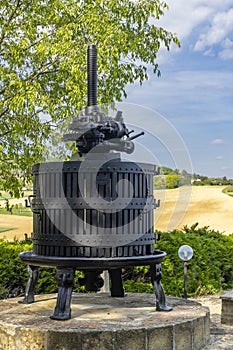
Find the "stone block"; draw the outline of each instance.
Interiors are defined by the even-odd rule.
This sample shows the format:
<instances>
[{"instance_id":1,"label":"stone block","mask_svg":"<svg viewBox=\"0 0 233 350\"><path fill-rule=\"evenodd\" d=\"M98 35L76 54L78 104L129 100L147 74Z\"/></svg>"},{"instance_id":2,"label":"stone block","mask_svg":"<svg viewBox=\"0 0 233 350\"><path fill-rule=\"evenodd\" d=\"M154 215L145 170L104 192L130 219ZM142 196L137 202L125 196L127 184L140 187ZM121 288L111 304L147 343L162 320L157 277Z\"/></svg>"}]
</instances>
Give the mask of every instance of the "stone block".
<instances>
[{"instance_id":1,"label":"stone block","mask_svg":"<svg viewBox=\"0 0 233 350\"><path fill-rule=\"evenodd\" d=\"M184 323L176 324L174 326L175 348L175 350L189 350L193 349L193 322L189 321Z\"/></svg>"},{"instance_id":2,"label":"stone block","mask_svg":"<svg viewBox=\"0 0 233 350\"><path fill-rule=\"evenodd\" d=\"M206 314L206 316L204 318L204 328L205 344L207 344L209 342L210 338L210 312L209 310Z\"/></svg>"},{"instance_id":3,"label":"stone block","mask_svg":"<svg viewBox=\"0 0 233 350\"><path fill-rule=\"evenodd\" d=\"M84 350L96 350L94 349L103 350L111 350L113 349L113 345L112 332L97 332L93 331L93 332L88 331L90 332L85 332L81 333L81 341L82 345L81 349ZM76 350L76 348L68 349L71 350ZM124 348L127 349L127 348L128 347Z\"/></svg>"},{"instance_id":4,"label":"stone block","mask_svg":"<svg viewBox=\"0 0 233 350\"><path fill-rule=\"evenodd\" d=\"M206 343L205 340L205 335L204 318L202 317L203 318L198 318L193 321L193 349L195 350L199 350L203 348Z\"/></svg>"},{"instance_id":5,"label":"stone block","mask_svg":"<svg viewBox=\"0 0 233 350\"><path fill-rule=\"evenodd\" d=\"M222 296L221 297L222 301L221 318L221 323L225 324L229 324L229 325L233 324L233 293L231 292L232 293L228 293Z\"/></svg>"},{"instance_id":6,"label":"stone block","mask_svg":"<svg viewBox=\"0 0 233 350\"><path fill-rule=\"evenodd\" d=\"M129 349L138 350L142 350L146 349L146 330L144 329L131 329L127 330L117 331L116 334L115 343L116 341L115 348L118 350L124 350Z\"/></svg>"},{"instance_id":7,"label":"stone block","mask_svg":"<svg viewBox=\"0 0 233 350\"><path fill-rule=\"evenodd\" d=\"M5 325L0 324L0 350L17 350L16 345L16 333L17 329L13 326L10 325L6 323Z\"/></svg>"},{"instance_id":8,"label":"stone block","mask_svg":"<svg viewBox=\"0 0 233 350\"><path fill-rule=\"evenodd\" d=\"M40 330L32 329L34 330L30 329L25 328L25 329L22 328L18 330L17 339L17 350L45 350L45 332Z\"/></svg>"},{"instance_id":9,"label":"stone block","mask_svg":"<svg viewBox=\"0 0 233 350\"><path fill-rule=\"evenodd\" d=\"M2 301L0 313L0 350L130 350L200 350L203 342L203 347L209 342L210 322L208 309L197 303L177 298L168 298L173 309L172 313L154 312L154 295L144 294L130 294L125 298L112 298L106 295L80 295L79 305L71 319L67 321L52 321L48 318L51 313L51 302L54 302L54 295L44 301L44 296L37 296L40 302L27 305L18 304L18 299Z\"/></svg>"},{"instance_id":10,"label":"stone block","mask_svg":"<svg viewBox=\"0 0 233 350\"><path fill-rule=\"evenodd\" d=\"M152 328L147 330L147 344L148 350L152 350L156 349L163 350L173 350L173 326L168 326L166 327L156 328Z\"/></svg>"},{"instance_id":11,"label":"stone block","mask_svg":"<svg viewBox=\"0 0 233 350\"><path fill-rule=\"evenodd\" d=\"M58 331L49 331L47 334L47 345L46 350L80 350L81 348L81 336L80 332L76 332Z\"/></svg>"}]
</instances>

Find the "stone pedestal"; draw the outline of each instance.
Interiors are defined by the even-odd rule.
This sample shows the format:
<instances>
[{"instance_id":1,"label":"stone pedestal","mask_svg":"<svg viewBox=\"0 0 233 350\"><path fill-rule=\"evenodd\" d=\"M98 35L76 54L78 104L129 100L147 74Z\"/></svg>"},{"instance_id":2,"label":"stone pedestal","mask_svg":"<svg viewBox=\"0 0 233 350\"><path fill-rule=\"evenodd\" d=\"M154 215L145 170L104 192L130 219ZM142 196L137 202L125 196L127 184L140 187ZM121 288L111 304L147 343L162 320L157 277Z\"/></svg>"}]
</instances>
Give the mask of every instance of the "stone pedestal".
<instances>
[{"instance_id":1,"label":"stone pedestal","mask_svg":"<svg viewBox=\"0 0 233 350\"><path fill-rule=\"evenodd\" d=\"M18 298L3 300L0 305L0 350L101 350L152 350L156 349L163 350L200 350L209 342L209 309L196 302L177 298L167 298L167 302L174 308L168 313L155 311L154 294L129 294L124 298L113 298L106 293L74 294L72 300L72 312L71 319L66 321L51 320L49 317L56 304L56 295L50 295L36 296L34 304L18 304Z\"/></svg>"},{"instance_id":2,"label":"stone pedestal","mask_svg":"<svg viewBox=\"0 0 233 350\"><path fill-rule=\"evenodd\" d=\"M221 297L222 301L221 318L221 323L226 324L232 325L233 323L233 291L228 293L227 293L222 296Z\"/></svg>"}]
</instances>

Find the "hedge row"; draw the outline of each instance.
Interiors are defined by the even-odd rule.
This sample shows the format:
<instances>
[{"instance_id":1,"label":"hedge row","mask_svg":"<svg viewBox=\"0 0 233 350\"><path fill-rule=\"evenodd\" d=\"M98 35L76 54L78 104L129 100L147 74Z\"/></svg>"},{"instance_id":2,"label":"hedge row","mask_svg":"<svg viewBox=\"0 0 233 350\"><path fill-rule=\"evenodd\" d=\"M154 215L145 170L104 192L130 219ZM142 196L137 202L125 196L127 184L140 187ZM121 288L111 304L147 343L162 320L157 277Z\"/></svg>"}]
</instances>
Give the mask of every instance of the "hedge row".
<instances>
[{"instance_id":1,"label":"hedge row","mask_svg":"<svg viewBox=\"0 0 233 350\"><path fill-rule=\"evenodd\" d=\"M202 228L198 228L198 223L189 228L185 226L182 230L175 230L168 233L158 232L159 239L156 244L156 248L167 252L167 256L162 265L162 270L163 274L162 281L166 294L176 296L182 296L183 292L183 275L184 277L183 263L178 256L178 250L181 245L190 245L193 249L194 255L188 264L188 293L190 296L212 294L233 287L233 235L226 236L217 231L211 230L207 227ZM139 285L141 285L141 280L148 284L149 278L148 267L136 267L133 272L128 272L127 278L132 280L126 283L128 292L136 288L140 291Z\"/></svg>"},{"instance_id":2,"label":"hedge row","mask_svg":"<svg viewBox=\"0 0 233 350\"><path fill-rule=\"evenodd\" d=\"M177 230L167 233L160 232L156 234L159 238L156 244L156 249L164 250L168 255L162 265L163 267L163 275L162 282L167 295L182 296L183 290L183 263L179 258L177 253L180 246L186 244L190 245L193 249L194 253L193 259L188 263L188 293L190 296L207 294L211 294L225 289L229 289L233 287L233 235L227 236L206 227L200 229L196 223L190 228L186 227L182 230ZM5 240L0 240L0 299L23 295L28 276L26 265L20 262L18 256L19 252L30 250L33 246L26 241L20 242L16 241L12 242L8 242ZM123 273L125 289L129 292L154 292L150 282L149 270L147 266L125 269ZM36 293L52 293L57 291L57 287L55 279L55 269L47 268L40 268L40 276L37 285ZM83 275L77 270L75 284L75 291L83 292L85 288L78 285L78 278Z\"/></svg>"},{"instance_id":3,"label":"hedge row","mask_svg":"<svg viewBox=\"0 0 233 350\"><path fill-rule=\"evenodd\" d=\"M0 299L20 296L24 295L25 288L28 278L27 265L22 263L19 258L18 255L20 252L27 251L32 249L32 244L26 241L20 241L8 242L2 238L0 241ZM56 268L44 268L40 267L40 273L36 288L36 294L44 294L57 292L57 286L55 277L56 273ZM76 271L75 282L75 291L81 292L85 291L83 286L79 287L78 284L78 278L84 276L80 271Z\"/></svg>"}]
</instances>

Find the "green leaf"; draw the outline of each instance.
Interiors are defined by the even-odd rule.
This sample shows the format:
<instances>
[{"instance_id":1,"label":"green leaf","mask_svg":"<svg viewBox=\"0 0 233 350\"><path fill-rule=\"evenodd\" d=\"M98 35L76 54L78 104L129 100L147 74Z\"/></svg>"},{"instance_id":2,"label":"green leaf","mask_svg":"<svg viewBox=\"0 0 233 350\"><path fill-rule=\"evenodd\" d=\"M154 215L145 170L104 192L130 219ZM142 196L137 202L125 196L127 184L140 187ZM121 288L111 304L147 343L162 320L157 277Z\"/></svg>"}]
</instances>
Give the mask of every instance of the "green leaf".
<instances>
[{"instance_id":1,"label":"green leaf","mask_svg":"<svg viewBox=\"0 0 233 350\"><path fill-rule=\"evenodd\" d=\"M76 115L87 104L86 68L86 53L88 43L98 44L98 104L103 105L113 105L115 101L119 101L126 97L126 85L137 81L141 84L148 79L148 69L152 69L156 75L160 75L157 60L157 54L162 45L169 49L172 42L179 46L179 42L176 35L163 28L157 26L161 17L167 9L167 4L159 0L140 0L136 1L122 0L98 0L92 1L54 0L38 1L32 0L10 1L2 0L0 4L0 52L1 56L0 67L0 186L18 196L22 180L28 177L27 171L34 162L40 162L47 151L48 141L54 131L54 127L61 125L61 122Z\"/></svg>"}]
</instances>

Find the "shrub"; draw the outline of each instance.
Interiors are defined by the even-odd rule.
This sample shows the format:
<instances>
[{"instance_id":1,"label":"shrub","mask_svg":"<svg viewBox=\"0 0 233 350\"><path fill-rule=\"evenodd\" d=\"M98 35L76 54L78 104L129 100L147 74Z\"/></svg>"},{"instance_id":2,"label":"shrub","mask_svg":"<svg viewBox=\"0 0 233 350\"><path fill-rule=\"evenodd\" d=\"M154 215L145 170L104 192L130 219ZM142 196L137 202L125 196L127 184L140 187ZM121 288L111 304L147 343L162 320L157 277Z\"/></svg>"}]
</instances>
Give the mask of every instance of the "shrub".
<instances>
[{"instance_id":1,"label":"shrub","mask_svg":"<svg viewBox=\"0 0 233 350\"><path fill-rule=\"evenodd\" d=\"M229 196L233 196L233 185L229 186L228 186L223 189L222 192L229 195Z\"/></svg>"},{"instance_id":2,"label":"shrub","mask_svg":"<svg viewBox=\"0 0 233 350\"><path fill-rule=\"evenodd\" d=\"M24 295L26 284L29 276L27 270L27 265L21 262L18 256L19 252L27 251L32 249L32 244L28 242L24 241L19 241L9 242L3 239L0 239L0 299L19 296ZM39 272L40 270L39 278L36 287L36 293L41 294L52 293L57 292L57 287L55 275L56 275L56 268L46 268L40 267ZM74 291L83 292L83 287L78 287L78 278L83 276L80 271L76 271L75 282L75 286Z\"/></svg>"},{"instance_id":3,"label":"shrub","mask_svg":"<svg viewBox=\"0 0 233 350\"><path fill-rule=\"evenodd\" d=\"M156 248L167 252L167 256L162 265L162 283L165 290L166 294L176 296L182 296L183 292L183 263L178 256L178 250L181 245L188 244L193 248L194 254L193 258L188 264L188 294L191 296L206 294L212 294L220 291L224 289L228 289L233 287L233 235L227 236L206 227L200 229L196 223L191 228L185 227L181 230L177 230L167 233L159 232L160 240L156 243ZM149 267L139 267L132 270L127 277L137 282L137 290L140 291L140 282L143 290L143 282L149 283ZM130 288L133 286L131 282Z\"/></svg>"},{"instance_id":4,"label":"shrub","mask_svg":"<svg viewBox=\"0 0 233 350\"><path fill-rule=\"evenodd\" d=\"M27 266L21 263L17 255L22 251L31 249L31 244L24 242L19 242L15 240L14 242L8 242L2 239L0 241L0 298L2 299L8 297L13 297L23 294L27 280L28 279Z\"/></svg>"},{"instance_id":5,"label":"shrub","mask_svg":"<svg viewBox=\"0 0 233 350\"><path fill-rule=\"evenodd\" d=\"M220 291L224 289L229 289L233 287L233 235L227 236L206 227L200 229L196 223L191 228L185 227L181 230L176 230L167 233L163 232L159 232L159 239L156 244L156 248L167 252L167 256L162 264L162 282L166 295L182 296L183 292L183 264L178 255L178 250L181 245L188 244L193 248L194 254L193 258L188 264L188 295L192 296L204 294L212 294ZM10 297L15 297L24 294L25 287L28 279L27 265L20 262L18 255L20 252L30 250L33 246L25 241L21 242L17 241L11 242L2 239L0 242L0 299ZM148 266L141 266L133 268L128 268L123 271L124 285L127 292L143 292L153 293ZM57 287L54 268L40 268L40 275L36 289L36 293L52 293L57 292ZM85 287L78 285L78 278L83 276L80 271L76 271L75 284L74 291L83 292Z\"/></svg>"}]
</instances>

